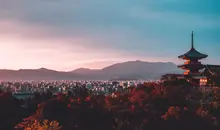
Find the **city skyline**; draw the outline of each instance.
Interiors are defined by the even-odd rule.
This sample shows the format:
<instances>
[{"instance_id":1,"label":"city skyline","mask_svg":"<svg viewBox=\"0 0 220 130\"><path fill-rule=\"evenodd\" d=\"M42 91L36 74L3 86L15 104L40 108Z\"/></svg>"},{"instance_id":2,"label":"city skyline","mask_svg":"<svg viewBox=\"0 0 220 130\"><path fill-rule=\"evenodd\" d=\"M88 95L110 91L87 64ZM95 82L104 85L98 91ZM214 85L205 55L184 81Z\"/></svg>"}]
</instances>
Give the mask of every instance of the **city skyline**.
<instances>
[{"instance_id":1,"label":"city skyline","mask_svg":"<svg viewBox=\"0 0 220 130\"><path fill-rule=\"evenodd\" d=\"M0 0L0 58L1 60L0 69L34 69L43 67L58 70L71 70L82 67L89 68L101 68L119 62L138 60L153 62L172 62L178 64L183 62L176 57L186 52L191 48L191 31L194 30L194 44L196 49L201 52L209 55L209 57L201 62L209 64L220 64L220 33L220 10L218 7L220 4L219 0L187 0L183 1L177 0L165 0L162 2L158 0L143 0L139 1L127 0L116 1L116 0L107 1L101 0L82 0L78 1L74 0L65 0L59 1L55 0L35 1L22 0L18 1L8 0Z\"/></svg>"}]
</instances>

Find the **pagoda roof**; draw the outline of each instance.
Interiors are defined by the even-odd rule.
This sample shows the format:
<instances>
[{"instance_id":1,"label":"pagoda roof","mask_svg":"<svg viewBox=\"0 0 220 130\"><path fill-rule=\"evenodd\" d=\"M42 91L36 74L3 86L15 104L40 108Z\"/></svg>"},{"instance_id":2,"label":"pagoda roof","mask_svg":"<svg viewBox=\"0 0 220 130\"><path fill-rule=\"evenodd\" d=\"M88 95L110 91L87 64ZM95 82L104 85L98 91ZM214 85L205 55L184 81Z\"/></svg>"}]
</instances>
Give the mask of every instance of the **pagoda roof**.
<instances>
[{"instance_id":1,"label":"pagoda roof","mask_svg":"<svg viewBox=\"0 0 220 130\"><path fill-rule=\"evenodd\" d=\"M178 56L178 58L187 59L200 59L208 57L208 55L207 54L203 54L198 51L194 48L194 44L193 41L194 43L193 38L193 33L192 31L191 41L192 39L191 44L191 49L186 53L182 55Z\"/></svg>"},{"instance_id":2,"label":"pagoda roof","mask_svg":"<svg viewBox=\"0 0 220 130\"><path fill-rule=\"evenodd\" d=\"M196 59L200 59L208 57L208 55L204 54L203 54L199 52L194 48L191 48L188 52L182 55L178 56L178 58L183 58L184 59L189 58Z\"/></svg>"}]
</instances>

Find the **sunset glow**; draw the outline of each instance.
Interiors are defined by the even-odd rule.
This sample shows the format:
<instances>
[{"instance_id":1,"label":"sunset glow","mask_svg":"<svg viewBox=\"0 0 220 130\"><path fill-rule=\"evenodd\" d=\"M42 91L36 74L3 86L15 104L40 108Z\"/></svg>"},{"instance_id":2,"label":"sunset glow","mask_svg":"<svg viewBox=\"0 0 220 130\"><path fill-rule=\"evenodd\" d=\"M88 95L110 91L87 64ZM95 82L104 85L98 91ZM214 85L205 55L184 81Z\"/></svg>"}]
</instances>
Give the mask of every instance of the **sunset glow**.
<instances>
[{"instance_id":1,"label":"sunset glow","mask_svg":"<svg viewBox=\"0 0 220 130\"><path fill-rule=\"evenodd\" d=\"M3 69L37 68L44 67L52 69L67 71L82 67L98 69L119 62L131 60L139 60L155 62L173 62L177 64L181 63L176 56L182 53L190 47L190 31L194 29L196 33L195 40L195 46L200 50L209 54L209 58L206 62L219 64L220 52L215 48L220 48L220 26L218 20L220 20L219 9L214 8L203 0L195 0L201 4L207 4L207 9L197 9L197 13L193 9L199 7L194 5L199 3L189 1L177 3L174 1L165 0L163 7L157 1L139 2L133 4L131 0L125 1L121 1L116 5L112 2L106 2L98 0L90 1L74 1L67 0L61 1L38 1L32 2L25 0L18 1L8 0L0 0L0 57L1 61L0 68ZM183 6L180 4L193 5L186 9L181 9L175 8L173 6ZM212 2L214 7L218 1ZM192 12L188 12L190 7ZM171 5L173 8L169 9Z\"/></svg>"}]
</instances>

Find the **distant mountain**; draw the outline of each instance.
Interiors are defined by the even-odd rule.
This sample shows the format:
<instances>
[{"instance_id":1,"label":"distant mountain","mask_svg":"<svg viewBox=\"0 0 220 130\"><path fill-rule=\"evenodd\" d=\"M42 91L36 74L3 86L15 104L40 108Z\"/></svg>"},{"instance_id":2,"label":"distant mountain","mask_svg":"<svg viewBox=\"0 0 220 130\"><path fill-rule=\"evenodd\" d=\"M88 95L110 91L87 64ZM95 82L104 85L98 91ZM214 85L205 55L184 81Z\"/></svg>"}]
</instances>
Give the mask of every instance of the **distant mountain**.
<instances>
[{"instance_id":1,"label":"distant mountain","mask_svg":"<svg viewBox=\"0 0 220 130\"><path fill-rule=\"evenodd\" d=\"M117 63L109 66L102 69L79 68L69 72L62 72L54 70L47 69L45 68L35 69L31 69L9 70L0 70L0 79L3 80L100 80L121 79L135 79L133 80L142 79L159 79L161 75L168 73L179 73L183 72L179 69L177 67L174 63L168 62L153 62L133 61L127 61L129 62Z\"/></svg>"},{"instance_id":2,"label":"distant mountain","mask_svg":"<svg viewBox=\"0 0 220 130\"><path fill-rule=\"evenodd\" d=\"M117 63L115 64L104 68L100 71L102 71L102 73L107 73L110 77L110 78L114 77L134 79L159 79L161 75L168 73L179 73L181 72L177 67L176 65L170 62L164 63L166 62L152 62L134 61L127 61L129 62Z\"/></svg>"},{"instance_id":3,"label":"distant mountain","mask_svg":"<svg viewBox=\"0 0 220 130\"><path fill-rule=\"evenodd\" d=\"M40 69L28 69L12 70L0 70L0 80L64 80L68 79L71 80L74 75L75 77L75 74L71 74L66 72L60 72L53 70L51 70L42 68ZM80 77L79 75L78 77ZM76 77L77 79L77 76Z\"/></svg>"},{"instance_id":4,"label":"distant mountain","mask_svg":"<svg viewBox=\"0 0 220 130\"><path fill-rule=\"evenodd\" d=\"M72 71L69 72L77 74L83 74L81 75L87 74L96 73L100 71L101 70L96 69L95 71L95 69L83 68L80 68L76 69Z\"/></svg>"}]
</instances>

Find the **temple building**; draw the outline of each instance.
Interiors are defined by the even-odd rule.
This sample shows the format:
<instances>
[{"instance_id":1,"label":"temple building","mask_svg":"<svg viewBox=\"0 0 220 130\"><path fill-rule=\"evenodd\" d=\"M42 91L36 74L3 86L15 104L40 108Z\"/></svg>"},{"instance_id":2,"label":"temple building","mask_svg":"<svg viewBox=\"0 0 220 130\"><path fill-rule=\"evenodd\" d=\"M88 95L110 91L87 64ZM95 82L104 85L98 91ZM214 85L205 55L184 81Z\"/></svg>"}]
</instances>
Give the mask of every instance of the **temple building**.
<instances>
[{"instance_id":1,"label":"temple building","mask_svg":"<svg viewBox=\"0 0 220 130\"><path fill-rule=\"evenodd\" d=\"M207 84L212 86L216 86L216 85L220 86L220 65L206 65L204 69L200 74L199 76L204 78L200 78L200 85L207 85Z\"/></svg>"},{"instance_id":2,"label":"temple building","mask_svg":"<svg viewBox=\"0 0 220 130\"><path fill-rule=\"evenodd\" d=\"M200 60L201 60L208 57L208 55L206 54L201 53L194 48L194 40L193 33L192 31L191 38L191 49L186 53L182 55L178 56L178 58L185 60L184 64L183 65L179 65L178 67L186 71L184 73L184 78L193 83L199 85L206 85L208 84L217 85L215 84L220 85L219 83L220 79L220 65L206 65L202 64Z\"/></svg>"},{"instance_id":3,"label":"temple building","mask_svg":"<svg viewBox=\"0 0 220 130\"><path fill-rule=\"evenodd\" d=\"M187 71L184 72L184 75L191 76L193 76L198 75L199 71L200 70L204 68L206 66L202 64L199 60L203 59L204 58L208 57L208 55L204 54L203 54L199 52L194 48L193 33L192 31L192 33L191 40L192 38L191 45L191 49L186 53L182 55L181 55L177 57L185 60L186 60L183 65L178 66L178 67L183 69Z\"/></svg>"}]
</instances>

